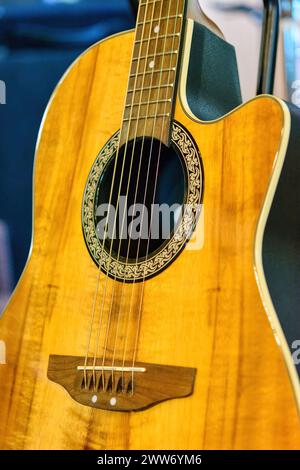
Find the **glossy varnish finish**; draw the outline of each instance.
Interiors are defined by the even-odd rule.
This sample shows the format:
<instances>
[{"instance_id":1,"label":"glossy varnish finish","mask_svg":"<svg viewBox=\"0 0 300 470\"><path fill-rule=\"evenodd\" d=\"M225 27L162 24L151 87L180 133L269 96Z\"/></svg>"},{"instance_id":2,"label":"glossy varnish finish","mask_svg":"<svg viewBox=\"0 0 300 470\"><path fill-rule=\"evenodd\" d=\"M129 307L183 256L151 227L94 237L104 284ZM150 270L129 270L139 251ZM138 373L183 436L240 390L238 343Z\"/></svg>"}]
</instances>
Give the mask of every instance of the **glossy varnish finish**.
<instances>
[{"instance_id":1,"label":"glossy varnish finish","mask_svg":"<svg viewBox=\"0 0 300 470\"><path fill-rule=\"evenodd\" d=\"M97 280L97 269L85 246L81 225L81 208L84 189L90 169L99 151L120 126L130 64L133 34L129 33L108 40L94 47L79 60L58 88L47 113L38 147L35 167L34 240L31 256L25 272L0 324L0 340L5 340L7 347L7 365L0 365L0 448L74 449L261 448L300 448L299 423L292 389L281 353L276 343L259 295L254 274L253 241L258 218L282 135L283 115L281 105L270 98L259 98L219 121L209 124L200 124L187 117L178 100L174 117L194 135L202 154L205 179L205 244L200 251L185 250L173 264L158 276L148 280L143 293L140 284L135 286L134 296L136 300L143 294L141 331L137 361L197 368L194 393L190 397L168 401L138 413L119 413L99 410L77 404L63 388L47 379L49 354L85 356L92 302ZM126 285L125 297L130 298L132 286Z\"/></svg>"}]
</instances>

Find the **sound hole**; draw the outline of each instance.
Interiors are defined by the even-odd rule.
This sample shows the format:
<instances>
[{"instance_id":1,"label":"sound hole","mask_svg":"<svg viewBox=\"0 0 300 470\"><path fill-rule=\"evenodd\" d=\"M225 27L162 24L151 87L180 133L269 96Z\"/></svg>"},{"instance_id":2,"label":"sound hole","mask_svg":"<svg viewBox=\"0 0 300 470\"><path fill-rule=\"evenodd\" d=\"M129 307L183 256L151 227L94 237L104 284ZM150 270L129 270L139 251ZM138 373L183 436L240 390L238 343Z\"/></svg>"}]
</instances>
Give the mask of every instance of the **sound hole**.
<instances>
[{"instance_id":1,"label":"sound hole","mask_svg":"<svg viewBox=\"0 0 300 470\"><path fill-rule=\"evenodd\" d=\"M97 235L101 243L105 237L104 245L107 252L112 254L114 258L131 263L147 258L161 249L172 236L181 219L183 205L185 201L187 176L183 165L181 156L175 147L167 147L156 139L148 138L131 141L120 148L119 155L115 154L107 165L98 184L95 200L95 223Z\"/></svg>"}]
</instances>

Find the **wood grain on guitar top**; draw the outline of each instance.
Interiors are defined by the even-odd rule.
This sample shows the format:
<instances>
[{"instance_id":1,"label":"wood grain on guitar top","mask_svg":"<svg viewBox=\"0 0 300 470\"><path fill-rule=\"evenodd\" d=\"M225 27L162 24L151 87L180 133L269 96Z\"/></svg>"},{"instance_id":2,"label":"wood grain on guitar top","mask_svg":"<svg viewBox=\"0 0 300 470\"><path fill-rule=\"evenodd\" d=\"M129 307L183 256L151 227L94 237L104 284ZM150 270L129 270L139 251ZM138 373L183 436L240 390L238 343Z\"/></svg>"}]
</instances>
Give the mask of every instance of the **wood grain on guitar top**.
<instances>
[{"instance_id":1,"label":"wood grain on guitar top","mask_svg":"<svg viewBox=\"0 0 300 470\"><path fill-rule=\"evenodd\" d=\"M126 91L134 33L127 33L104 41L84 54L60 84L53 98L44 122L35 162L34 239L31 256L17 289L0 323L0 339L6 342L6 365L0 365L0 449L209 449L300 448L299 422L292 389L281 353L276 343L259 295L253 268L253 243L256 226L280 141L283 123L282 109L277 102L269 98L256 99L220 121L208 125L191 121L177 100L175 116L192 134L201 151L204 168L205 243L201 251L185 250L171 266L145 283L138 361L197 368L194 393L189 397L165 402L138 413L114 413L83 406L74 401L63 388L46 378L49 355L84 356L92 303L97 279L97 269L85 246L81 224L81 205L88 174L99 151L120 126ZM137 299L142 289L138 283L133 294ZM131 295L132 286L126 285L125 295ZM109 290L115 281L109 279Z\"/></svg>"}]
</instances>

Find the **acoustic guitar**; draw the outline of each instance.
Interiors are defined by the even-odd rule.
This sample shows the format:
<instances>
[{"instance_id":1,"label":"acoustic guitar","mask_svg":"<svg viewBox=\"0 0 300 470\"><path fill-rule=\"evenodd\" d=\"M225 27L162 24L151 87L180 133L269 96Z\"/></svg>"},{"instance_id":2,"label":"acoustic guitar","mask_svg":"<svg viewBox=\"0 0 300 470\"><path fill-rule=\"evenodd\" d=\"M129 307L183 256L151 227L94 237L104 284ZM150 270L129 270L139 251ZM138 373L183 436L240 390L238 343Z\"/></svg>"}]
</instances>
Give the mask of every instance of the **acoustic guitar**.
<instances>
[{"instance_id":1,"label":"acoustic guitar","mask_svg":"<svg viewBox=\"0 0 300 470\"><path fill-rule=\"evenodd\" d=\"M0 448L7 449L292 449L300 447L300 431L297 411L300 395L295 369L270 296L264 274L262 252L264 230L291 138L291 115L287 104L274 97L262 95L214 122L202 122L189 110L186 88L193 23L186 15L186 0L141 0L135 30L115 35L91 47L69 69L54 92L43 120L37 146L34 173L34 223L32 249L24 272L0 322L2 361L0 368Z\"/></svg>"}]
</instances>

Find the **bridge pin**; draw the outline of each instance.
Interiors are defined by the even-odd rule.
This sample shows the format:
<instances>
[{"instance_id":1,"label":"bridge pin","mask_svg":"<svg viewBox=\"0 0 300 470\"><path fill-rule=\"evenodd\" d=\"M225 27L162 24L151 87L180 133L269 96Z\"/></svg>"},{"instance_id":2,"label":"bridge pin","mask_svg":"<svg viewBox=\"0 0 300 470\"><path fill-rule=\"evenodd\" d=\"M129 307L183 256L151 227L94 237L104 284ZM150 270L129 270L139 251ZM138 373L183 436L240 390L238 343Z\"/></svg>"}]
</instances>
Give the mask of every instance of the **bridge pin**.
<instances>
[{"instance_id":1,"label":"bridge pin","mask_svg":"<svg viewBox=\"0 0 300 470\"><path fill-rule=\"evenodd\" d=\"M97 395L93 395L91 399L92 403L94 403L94 405L97 401L98 400Z\"/></svg>"},{"instance_id":2,"label":"bridge pin","mask_svg":"<svg viewBox=\"0 0 300 470\"><path fill-rule=\"evenodd\" d=\"M110 400L110 404L111 406L115 406L117 402L117 399L114 397L113 396Z\"/></svg>"}]
</instances>

